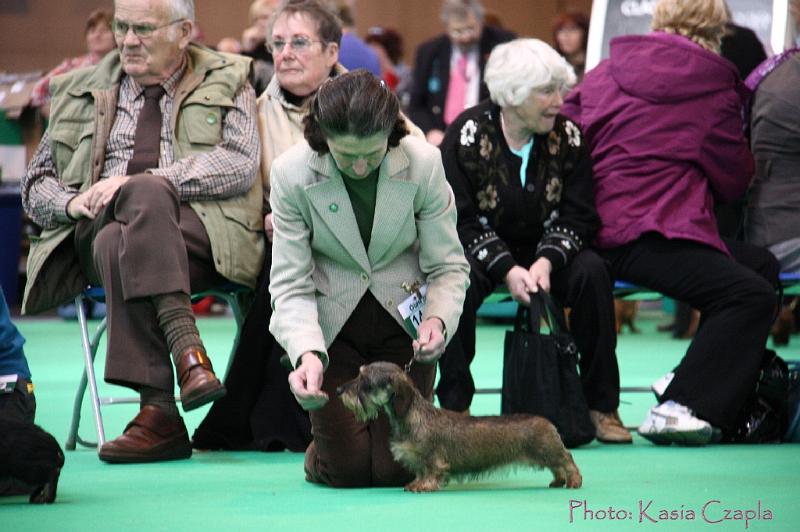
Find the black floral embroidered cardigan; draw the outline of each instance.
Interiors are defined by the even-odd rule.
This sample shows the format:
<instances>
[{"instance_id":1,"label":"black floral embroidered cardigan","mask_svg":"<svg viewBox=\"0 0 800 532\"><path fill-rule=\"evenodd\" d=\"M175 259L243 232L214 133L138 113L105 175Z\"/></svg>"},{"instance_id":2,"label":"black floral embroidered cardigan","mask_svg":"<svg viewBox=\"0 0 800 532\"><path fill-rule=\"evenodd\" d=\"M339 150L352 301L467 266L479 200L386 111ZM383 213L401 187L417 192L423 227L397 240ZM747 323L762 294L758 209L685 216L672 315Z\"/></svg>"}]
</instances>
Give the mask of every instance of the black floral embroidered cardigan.
<instances>
[{"instance_id":1,"label":"black floral embroidered cardigan","mask_svg":"<svg viewBox=\"0 0 800 532\"><path fill-rule=\"evenodd\" d=\"M554 270L562 267L590 242L600 223L594 205L591 163L578 126L559 114L550 134L535 135L524 188L519 177L521 159L510 151L500 127L500 107L487 100L463 113L450 126L440 147L447 178L455 192L458 214L458 231L466 252L498 283L503 281L508 271L517 264L528 268L538 257L546 257L552 262Z\"/></svg>"}]
</instances>

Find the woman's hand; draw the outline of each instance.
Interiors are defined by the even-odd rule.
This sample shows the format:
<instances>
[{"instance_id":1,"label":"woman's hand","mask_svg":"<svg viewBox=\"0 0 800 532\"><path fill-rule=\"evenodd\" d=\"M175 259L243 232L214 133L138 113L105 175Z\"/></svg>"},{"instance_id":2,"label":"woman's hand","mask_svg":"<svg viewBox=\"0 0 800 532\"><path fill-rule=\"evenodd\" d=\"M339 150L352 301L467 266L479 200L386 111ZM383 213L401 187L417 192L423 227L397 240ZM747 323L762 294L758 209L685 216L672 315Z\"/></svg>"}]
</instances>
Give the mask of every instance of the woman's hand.
<instances>
[{"instance_id":1,"label":"woman's hand","mask_svg":"<svg viewBox=\"0 0 800 532\"><path fill-rule=\"evenodd\" d=\"M536 283L532 280L529 270L517 265L510 269L506 275L505 281L508 289L513 299L519 303L529 307L530 304L530 293L538 290Z\"/></svg>"},{"instance_id":2,"label":"woman's hand","mask_svg":"<svg viewBox=\"0 0 800 532\"><path fill-rule=\"evenodd\" d=\"M442 320L437 317L432 317L426 319L421 322L417 330L417 339L412 342L414 354L414 360L424 363L432 363L439 359L445 348L444 326Z\"/></svg>"},{"instance_id":3,"label":"woman's hand","mask_svg":"<svg viewBox=\"0 0 800 532\"><path fill-rule=\"evenodd\" d=\"M544 291L549 293L550 289L550 275L552 271L552 264L550 260L544 257L541 257L533 263L529 269L530 278L535 283L535 289L531 292L537 292L536 286L541 287Z\"/></svg>"},{"instance_id":4,"label":"woman's hand","mask_svg":"<svg viewBox=\"0 0 800 532\"><path fill-rule=\"evenodd\" d=\"M320 408L326 404L328 400L327 394L320 389L323 381L323 367L322 362L316 354L312 352L306 352L300 358L301 364L293 371L289 375L288 380L291 390L297 401L304 410L315 410Z\"/></svg>"}]
</instances>

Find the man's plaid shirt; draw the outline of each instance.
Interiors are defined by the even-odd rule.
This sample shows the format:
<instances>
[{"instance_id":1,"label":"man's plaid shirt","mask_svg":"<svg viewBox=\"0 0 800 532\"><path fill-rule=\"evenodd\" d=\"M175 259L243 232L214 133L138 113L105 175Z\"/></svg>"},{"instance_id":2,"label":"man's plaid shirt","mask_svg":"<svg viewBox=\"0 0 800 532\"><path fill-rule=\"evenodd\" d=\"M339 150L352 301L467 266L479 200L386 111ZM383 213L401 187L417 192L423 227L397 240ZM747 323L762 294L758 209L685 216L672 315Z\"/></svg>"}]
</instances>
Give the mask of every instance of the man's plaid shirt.
<instances>
[{"instance_id":1,"label":"man's plaid shirt","mask_svg":"<svg viewBox=\"0 0 800 532\"><path fill-rule=\"evenodd\" d=\"M223 199L245 193L252 185L257 169L259 157L259 143L256 122L255 92L248 82L237 92L232 106L223 118L222 140L213 150L188 156L176 161L170 128L177 86L185 71L185 61L183 66L161 84L166 92L160 101L162 120L159 167L150 171L171 181L177 188L181 202ZM50 147L49 133L46 131L21 183L22 198L26 211L35 222L44 228L52 228L65 223L75 223L67 216L66 205L79 192L63 184L58 178ZM132 158L136 125L139 113L144 103L143 87L127 76L123 76L120 86L115 119L106 144L104 167L100 178L126 174L128 161Z\"/></svg>"}]
</instances>

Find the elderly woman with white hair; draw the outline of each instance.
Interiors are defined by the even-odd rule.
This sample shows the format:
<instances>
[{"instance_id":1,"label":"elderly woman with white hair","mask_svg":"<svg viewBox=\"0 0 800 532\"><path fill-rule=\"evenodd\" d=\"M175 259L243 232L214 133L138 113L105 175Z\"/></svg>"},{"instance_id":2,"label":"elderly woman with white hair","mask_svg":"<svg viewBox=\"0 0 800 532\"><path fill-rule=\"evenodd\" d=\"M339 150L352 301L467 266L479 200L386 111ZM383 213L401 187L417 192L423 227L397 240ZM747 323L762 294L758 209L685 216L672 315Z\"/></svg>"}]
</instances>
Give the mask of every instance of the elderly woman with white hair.
<instances>
[{"instance_id":1,"label":"elderly woman with white hair","mask_svg":"<svg viewBox=\"0 0 800 532\"><path fill-rule=\"evenodd\" d=\"M600 442L628 443L633 440L618 418L619 388L611 277L603 260L587 248L600 224L593 201L591 162L578 127L559 113L565 91L576 81L572 67L546 43L536 39L518 39L496 47L489 58L484 76L492 98L464 111L449 127L441 146L446 175L457 197L459 235L471 266L470 284L458 329L440 362L441 377L436 393L443 408L464 412L469 408L475 388L469 367L475 353L476 313L482 302L501 283L505 283L514 300L524 305L530 304L530 293L545 289L571 310L571 329L580 351L581 380Z\"/></svg>"}]
</instances>

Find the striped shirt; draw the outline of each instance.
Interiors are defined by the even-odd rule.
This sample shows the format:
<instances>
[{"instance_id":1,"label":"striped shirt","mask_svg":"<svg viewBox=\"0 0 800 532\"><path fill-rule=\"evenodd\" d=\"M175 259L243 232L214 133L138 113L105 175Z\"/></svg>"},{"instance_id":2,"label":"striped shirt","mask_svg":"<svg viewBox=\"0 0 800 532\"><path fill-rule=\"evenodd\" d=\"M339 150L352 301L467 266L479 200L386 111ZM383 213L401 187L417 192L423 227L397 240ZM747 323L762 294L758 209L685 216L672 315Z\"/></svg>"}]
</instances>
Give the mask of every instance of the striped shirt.
<instances>
[{"instance_id":1,"label":"striped shirt","mask_svg":"<svg viewBox=\"0 0 800 532\"><path fill-rule=\"evenodd\" d=\"M159 167L148 172L163 176L175 184L182 202L224 199L248 192L255 178L259 159L259 143L256 123L255 94L251 85L247 82L235 96L232 107L223 116L222 139L211 151L193 154L175 161L173 137L170 127L177 87L186 70L185 62L162 85L166 91L160 102L162 116ZM61 224L75 222L66 215L66 205L79 191L66 186L60 181L52 156L49 135L46 131L21 183L22 198L25 209L34 222L45 228L53 228ZM128 76L123 76L120 86L114 122L107 140L104 165L100 178L126 174L128 162L132 157L137 119L144 103L144 88Z\"/></svg>"}]
</instances>

